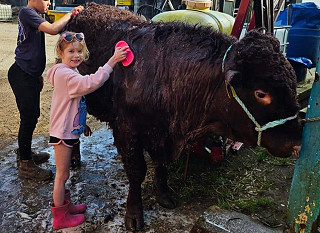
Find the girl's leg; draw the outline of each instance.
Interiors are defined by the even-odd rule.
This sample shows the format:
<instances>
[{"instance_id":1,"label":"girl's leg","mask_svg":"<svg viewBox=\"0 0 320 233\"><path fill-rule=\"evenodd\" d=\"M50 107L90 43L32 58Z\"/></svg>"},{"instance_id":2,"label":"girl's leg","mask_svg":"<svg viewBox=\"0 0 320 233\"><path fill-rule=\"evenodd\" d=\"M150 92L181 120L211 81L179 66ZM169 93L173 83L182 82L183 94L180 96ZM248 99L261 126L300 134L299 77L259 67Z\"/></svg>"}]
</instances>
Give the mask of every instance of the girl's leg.
<instances>
[{"instance_id":1,"label":"girl's leg","mask_svg":"<svg viewBox=\"0 0 320 233\"><path fill-rule=\"evenodd\" d=\"M71 158L72 148L65 146L62 142L58 145L54 146L55 156L56 170L56 174L54 184L53 196L54 204L56 207L64 205L65 188L65 184L69 177L70 162Z\"/></svg>"},{"instance_id":2,"label":"girl's leg","mask_svg":"<svg viewBox=\"0 0 320 233\"><path fill-rule=\"evenodd\" d=\"M55 153L56 171L56 175L54 185L53 195L54 203L51 204L51 208L53 219L53 229L55 230L65 228L74 227L79 225L85 222L85 218L84 214L72 214L70 211L70 200L65 200L65 184L69 177L69 171L70 163L72 148L65 146L62 142L58 145L54 146Z\"/></svg>"}]
</instances>

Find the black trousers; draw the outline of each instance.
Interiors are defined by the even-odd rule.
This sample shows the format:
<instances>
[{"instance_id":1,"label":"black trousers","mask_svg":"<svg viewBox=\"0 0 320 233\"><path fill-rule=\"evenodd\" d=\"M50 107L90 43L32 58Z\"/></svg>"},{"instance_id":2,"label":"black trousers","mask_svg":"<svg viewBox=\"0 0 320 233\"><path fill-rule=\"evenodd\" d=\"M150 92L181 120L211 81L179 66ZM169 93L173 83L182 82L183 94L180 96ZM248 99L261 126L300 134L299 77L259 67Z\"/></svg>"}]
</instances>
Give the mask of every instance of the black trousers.
<instances>
[{"instance_id":1,"label":"black trousers","mask_svg":"<svg viewBox=\"0 0 320 233\"><path fill-rule=\"evenodd\" d=\"M20 123L18 137L18 143L20 155L20 160L31 160L31 150L32 136L40 115L40 94L41 88L40 77L35 77L30 75L25 72L15 63L9 68L8 74L8 79L16 99L17 106L20 114Z\"/></svg>"}]
</instances>

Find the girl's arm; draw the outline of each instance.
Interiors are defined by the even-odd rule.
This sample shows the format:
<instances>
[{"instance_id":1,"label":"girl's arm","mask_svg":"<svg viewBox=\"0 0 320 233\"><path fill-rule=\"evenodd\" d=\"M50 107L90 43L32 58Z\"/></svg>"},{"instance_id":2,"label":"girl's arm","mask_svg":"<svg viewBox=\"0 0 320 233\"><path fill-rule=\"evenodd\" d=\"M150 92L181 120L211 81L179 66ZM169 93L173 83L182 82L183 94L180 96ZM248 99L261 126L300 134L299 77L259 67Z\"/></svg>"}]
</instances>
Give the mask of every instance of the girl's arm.
<instances>
[{"instance_id":1,"label":"girl's arm","mask_svg":"<svg viewBox=\"0 0 320 233\"><path fill-rule=\"evenodd\" d=\"M74 8L71 11L66 14L61 18L53 23L52 24L47 21L44 22L40 24L38 28L39 30L49 34L51 35L55 35L59 33L65 26L68 23L72 16L76 12L82 12L84 8L83 6L78 6Z\"/></svg>"},{"instance_id":2,"label":"girl's arm","mask_svg":"<svg viewBox=\"0 0 320 233\"><path fill-rule=\"evenodd\" d=\"M90 93L94 91L103 85L105 81L107 81L115 65L126 58L127 51L124 51L129 47L127 46L120 48L116 48L113 55L103 67L99 67L96 73L89 75L83 76L75 72L71 72L68 76L67 83L70 97L73 98L85 95Z\"/></svg>"},{"instance_id":3,"label":"girl's arm","mask_svg":"<svg viewBox=\"0 0 320 233\"><path fill-rule=\"evenodd\" d=\"M89 94L90 93L94 91L103 85L105 81L107 81L110 75L113 70L109 65L105 64L103 67L99 67L97 71L93 74L87 75L82 76L82 75L76 72L72 72L71 74L67 75L67 81L68 91L70 98L74 98Z\"/></svg>"}]
</instances>

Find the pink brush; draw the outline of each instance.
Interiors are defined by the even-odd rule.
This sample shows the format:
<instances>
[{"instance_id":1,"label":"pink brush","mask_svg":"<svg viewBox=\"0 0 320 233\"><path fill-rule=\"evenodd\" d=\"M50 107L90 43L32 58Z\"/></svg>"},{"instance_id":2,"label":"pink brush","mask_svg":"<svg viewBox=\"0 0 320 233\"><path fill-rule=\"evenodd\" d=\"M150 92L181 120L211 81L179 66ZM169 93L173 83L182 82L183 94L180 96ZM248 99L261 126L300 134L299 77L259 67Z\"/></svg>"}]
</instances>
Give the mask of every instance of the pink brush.
<instances>
[{"instance_id":1,"label":"pink brush","mask_svg":"<svg viewBox=\"0 0 320 233\"><path fill-rule=\"evenodd\" d=\"M124 66L128 66L133 62L134 56L134 55L130 48L128 48L124 51L127 51L126 58L127 59L122 60L123 67ZM120 41L115 45L115 49L116 48L120 47L121 48L129 45L124 41Z\"/></svg>"},{"instance_id":2,"label":"pink brush","mask_svg":"<svg viewBox=\"0 0 320 233\"><path fill-rule=\"evenodd\" d=\"M75 17L79 12L76 10L75 10L72 15L72 17Z\"/></svg>"}]
</instances>

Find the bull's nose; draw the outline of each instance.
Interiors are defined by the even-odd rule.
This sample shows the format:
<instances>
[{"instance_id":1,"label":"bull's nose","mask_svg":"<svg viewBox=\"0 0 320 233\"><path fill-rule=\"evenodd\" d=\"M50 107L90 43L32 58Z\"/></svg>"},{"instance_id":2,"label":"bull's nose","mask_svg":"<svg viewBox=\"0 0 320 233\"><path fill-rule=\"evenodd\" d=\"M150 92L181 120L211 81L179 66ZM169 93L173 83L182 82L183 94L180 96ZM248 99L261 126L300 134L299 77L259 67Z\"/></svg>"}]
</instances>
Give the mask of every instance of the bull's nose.
<instances>
[{"instance_id":1,"label":"bull's nose","mask_svg":"<svg viewBox=\"0 0 320 233\"><path fill-rule=\"evenodd\" d=\"M294 146L293 149L293 154L297 159L299 157L299 153L301 149L301 146Z\"/></svg>"}]
</instances>

